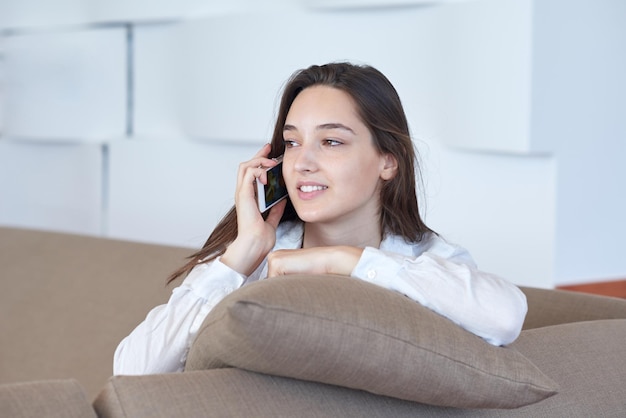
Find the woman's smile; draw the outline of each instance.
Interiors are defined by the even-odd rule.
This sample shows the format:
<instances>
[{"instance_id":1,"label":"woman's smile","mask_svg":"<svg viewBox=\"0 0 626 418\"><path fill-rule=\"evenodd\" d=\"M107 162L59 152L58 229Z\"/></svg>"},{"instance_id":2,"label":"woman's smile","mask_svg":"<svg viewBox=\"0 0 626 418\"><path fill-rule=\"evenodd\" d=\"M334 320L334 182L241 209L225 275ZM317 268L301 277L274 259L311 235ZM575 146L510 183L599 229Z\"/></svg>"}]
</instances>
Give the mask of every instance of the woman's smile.
<instances>
[{"instance_id":1,"label":"woman's smile","mask_svg":"<svg viewBox=\"0 0 626 418\"><path fill-rule=\"evenodd\" d=\"M301 182L303 183L298 183L297 188L299 192L298 197L303 200L310 200L315 198L321 195L329 187L321 184L306 182Z\"/></svg>"},{"instance_id":2,"label":"woman's smile","mask_svg":"<svg viewBox=\"0 0 626 418\"><path fill-rule=\"evenodd\" d=\"M327 187L326 186L306 185L302 185L304 186L300 186L299 190L304 193L310 193L327 189Z\"/></svg>"}]
</instances>

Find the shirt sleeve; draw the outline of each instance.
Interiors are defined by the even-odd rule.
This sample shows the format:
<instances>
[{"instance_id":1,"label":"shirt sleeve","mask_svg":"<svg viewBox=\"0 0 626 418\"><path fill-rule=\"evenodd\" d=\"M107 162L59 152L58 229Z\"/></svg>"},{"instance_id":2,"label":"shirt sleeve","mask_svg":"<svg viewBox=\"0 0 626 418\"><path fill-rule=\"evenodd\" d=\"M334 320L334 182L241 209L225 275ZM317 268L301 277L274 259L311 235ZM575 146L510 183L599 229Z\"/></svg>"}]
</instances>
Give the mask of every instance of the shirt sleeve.
<instances>
[{"instance_id":1,"label":"shirt sleeve","mask_svg":"<svg viewBox=\"0 0 626 418\"><path fill-rule=\"evenodd\" d=\"M507 345L519 336L527 310L526 298L519 288L505 280L494 275L478 270L468 253L463 249L437 238L426 250L416 256L402 255L369 247L365 249L351 275L355 277L403 294L450 320L494 345Z\"/></svg>"},{"instance_id":2,"label":"shirt sleeve","mask_svg":"<svg viewBox=\"0 0 626 418\"><path fill-rule=\"evenodd\" d=\"M213 307L228 294L242 286L245 280L243 276L221 263L219 258L207 264L200 264L193 269L180 286L174 289L167 304L157 306L149 312L144 321L135 328L118 346L114 355L114 374L136 375L183 371L189 349L203 321Z\"/></svg>"}]
</instances>

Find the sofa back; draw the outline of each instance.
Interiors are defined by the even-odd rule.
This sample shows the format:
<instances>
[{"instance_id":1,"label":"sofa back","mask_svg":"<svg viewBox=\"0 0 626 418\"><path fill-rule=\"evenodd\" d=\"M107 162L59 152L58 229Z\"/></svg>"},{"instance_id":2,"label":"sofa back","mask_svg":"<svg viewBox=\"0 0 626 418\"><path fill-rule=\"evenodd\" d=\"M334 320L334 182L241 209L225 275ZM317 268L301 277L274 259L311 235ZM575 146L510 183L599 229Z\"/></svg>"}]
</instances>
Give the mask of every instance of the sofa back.
<instances>
[{"instance_id":1,"label":"sofa back","mask_svg":"<svg viewBox=\"0 0 626 418\"><path fill-rule=\"evenodd\" d=\"M151 308L167 301L172 287L165 284L167 274L177 268L192 251L187 248L168 247L57 233L7 228L0 228L0 331L3 340L0 346L0 384L35 380L76 378L86 389L89 397L94 398L112 374L113 353L117 345L145 316Z\"/></svg>"},{"instance_id":2,"label":"sofa back","mask_svg":"<svg viewBox=\"0 0 626 418\"><path fill-rule=\"evenodd\" d=\"M626 319L626 299L595 295L564 290L520 287L527 297L528 311L523 327L524 330L569 323L607 319Z\"/></svg>"}]
</instances>

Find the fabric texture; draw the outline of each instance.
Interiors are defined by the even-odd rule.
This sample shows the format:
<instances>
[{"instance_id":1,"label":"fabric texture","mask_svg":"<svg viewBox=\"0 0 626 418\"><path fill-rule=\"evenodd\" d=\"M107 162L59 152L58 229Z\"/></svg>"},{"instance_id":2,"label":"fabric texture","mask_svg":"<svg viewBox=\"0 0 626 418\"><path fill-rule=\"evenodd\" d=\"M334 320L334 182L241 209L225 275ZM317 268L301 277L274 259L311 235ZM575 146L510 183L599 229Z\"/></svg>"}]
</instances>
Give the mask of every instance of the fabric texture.
<instances>
[{"instance_id":1,"label":"fabric texture","mask_svg":"<svg viewBox=\"0 0 626 418\"><path fill-rule=\"evenodd\" d=\"M0 417L23 418L82 418L97 417L88 400L85 392L78 382L73 379L61 380L37 381L0 385Z\"/></svg>"},{"instance_id":2,"label":"fabric texture","mask_svg":"<svg viewBox=\"0 0 626 418\"><path fill-rule=\"evenodd\" d=\"M529 287L520 287L527 297L528 307L528 312L522 329L530 329L548 326L568 323L606 319L626 319L626 300L622 299L562 290L533 288Z\"/></svg>"},{"instance_id":3,"label":"fabric texture","mask_svg":"<svg viewBox=\"0 0 626 418\"><path fill-rule=\"evenodd\" d=\"M2 284L0 297L0 384L27 381L75 378L84 386L90 399L96 396L112 372L112 354L120 340L142 320L150 308L166 301L171 289L164 286L167 274L178 266L190 252L189 248L170 247L59 233L8 228L0 228L0 280Z\"/></svg>"},{"instance_id":4,"label":"fabric texture","mask_svg":"<svg viewBox=\"0 0 626 418\"><path fill-rule=\"evenodd\" d=\"M626 410L626 379L623 344L626 339L626 320L621 319L557 325L524 331L513 346L537 365L560 385L559 393L542 401L515 409L467 409L432 406L373 394L363 391L319 383L268 375L231 368L147 376L118 376L111 379L94 403L94 408L101 418L125 417L142 418L156 418L177 416L192 417L312 417L425 418L520 418L623 417Z\"/></svg>"},{"instance_id":5,"label":"fabric texture","mask_svg":"<svg viewBox=\"0 0 626 418\"><path fill-rule=\"evenodd\" d=\"M531 360L546 374L559 383L560 389L558 394L541 402L542 415L530 415L534 408L524 407L519 409L519 416L526 415L548 417L564 416L579 417L626 417L626 350L623 345L626 340L626 319L601 320L554 325L524 331L520 337L512 346Z\"/></svg>"},{"instance_id":6,"label":"fabric texture","mask_svg":"<svg viewBox=\"0 0 626 418\"><path fill-rule=\"evenodd\" d=\"M256 418L297 417L317 418L330 417L366 417L370 418L411 417L423 410L423 405L341 387L249 372L239 369L228 368L205 371L135 376L114 376L93 403L99 418L116 418L121 417L144 418L197 417L252 417ZM418 415L423 416L441 416L437 407L434 415Z\"/></svg>"},{"instance_id":7,"label":"fabric texture","mask_svg":"<svg viewBox=\"0 0 626 418\"><path fill-rule=\"evenodd\" d=\"M441 316L402 295L359 280L336 276L295 275L257 282L233 292L215 307L205 320L189 353L186 370L211 369L231 366L252 371L363 390L377 394L434 405L474 408L512 408L537 402L556 393L557 385L515 349L493 346Z\"/></svg>"}]
</instances>

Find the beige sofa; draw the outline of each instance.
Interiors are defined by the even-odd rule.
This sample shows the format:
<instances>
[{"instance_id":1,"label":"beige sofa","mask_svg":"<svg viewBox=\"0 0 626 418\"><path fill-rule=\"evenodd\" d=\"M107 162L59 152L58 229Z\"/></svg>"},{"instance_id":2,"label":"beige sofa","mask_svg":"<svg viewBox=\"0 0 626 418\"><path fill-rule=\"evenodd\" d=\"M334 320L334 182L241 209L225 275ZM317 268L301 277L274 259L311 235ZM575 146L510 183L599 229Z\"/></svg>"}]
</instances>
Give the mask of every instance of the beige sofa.
<instances>
[{"instance_id":1,"label":"beige sofa","mask_svg":"<svg viewBox=\"0 0 626 418\"><path fill-rule=\"evenodd\" d=\"M172 288L165 287L165 277L190 253L189 249L159 246L47 232L0 228L0 416L32 417L315 416L537 417L626 416L626 300L560 291L525 288L530 310L521 337L508 348L495 348L397 294L351 279L341 280L331 277L295 277L249 285L232 294L209 315L190 354L187 371L179 374L111 377L112 355L117 343L141 321L150 308L166 301Z\"/></svg>"}]
</instances>

